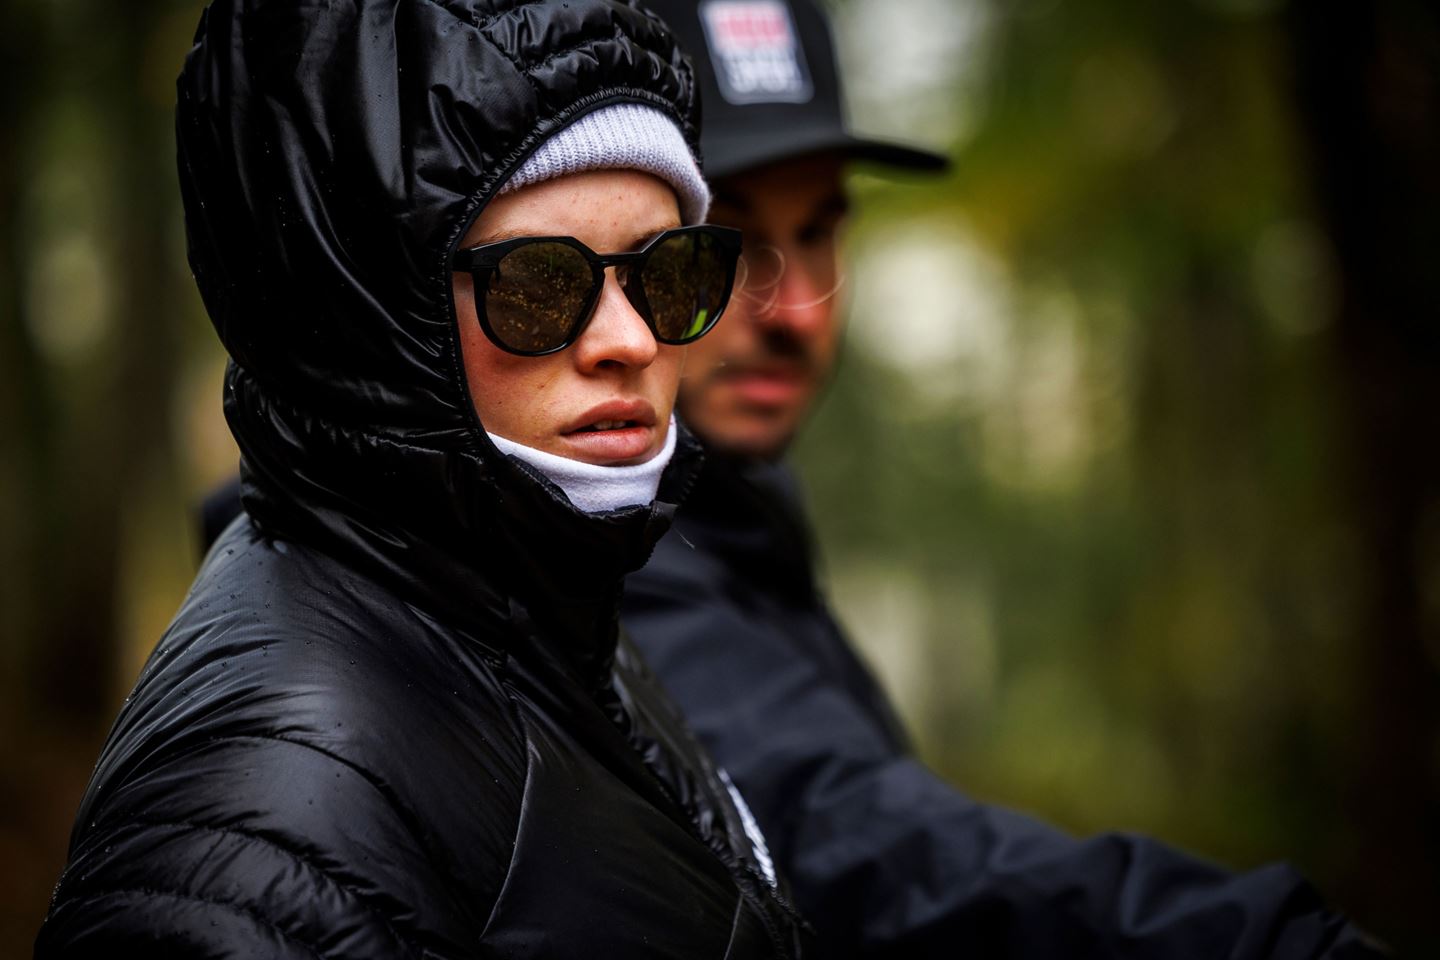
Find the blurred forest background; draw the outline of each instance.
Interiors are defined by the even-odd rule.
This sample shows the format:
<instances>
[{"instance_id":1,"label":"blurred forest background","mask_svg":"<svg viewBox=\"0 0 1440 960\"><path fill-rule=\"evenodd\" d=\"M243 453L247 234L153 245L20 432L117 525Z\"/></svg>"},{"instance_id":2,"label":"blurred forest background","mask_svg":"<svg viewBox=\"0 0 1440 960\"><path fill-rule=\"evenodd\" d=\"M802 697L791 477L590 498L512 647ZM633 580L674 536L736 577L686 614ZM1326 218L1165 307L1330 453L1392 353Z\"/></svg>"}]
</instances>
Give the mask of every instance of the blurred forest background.
<instances>
[{"instance_id":1,"label":"blurred forest background","mask_svg":"<svg viewBox=\"0 0 1440 960\"><path fill-rule=\"evenodd\" d=\"M924 758L972 795L1032 811L1076 831L1147 831L1238 867L1291 859L1338 904L1410 956L1440 955L1440 568L1440 11L1428 0L1175 0L846 0L833 4L858 127L950 150L958 164L945 179L901 181L858 173L849 280L851 331L841 373L796 456L810 490L837 607L905 711ZM202 5L192 0L6 0L0 10L0 812L0 954L26 955L62 862L71 818L108 723L186 589L197 560L194 504L234 468L236 455L219 411L222 357L186 268L171 137L174 81Z\"/></svg>"}]
</instances>

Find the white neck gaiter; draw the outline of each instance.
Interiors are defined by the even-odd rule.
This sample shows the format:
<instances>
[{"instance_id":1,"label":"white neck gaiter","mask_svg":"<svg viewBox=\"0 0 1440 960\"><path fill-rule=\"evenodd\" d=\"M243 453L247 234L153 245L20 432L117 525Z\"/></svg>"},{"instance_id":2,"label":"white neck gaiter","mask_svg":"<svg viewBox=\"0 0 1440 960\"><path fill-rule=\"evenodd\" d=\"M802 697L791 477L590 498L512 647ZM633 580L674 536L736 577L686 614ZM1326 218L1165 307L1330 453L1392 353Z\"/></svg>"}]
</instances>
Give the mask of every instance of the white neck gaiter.
<instances>
[{"instance_id":1,"label":"white neck gaiter","mask_svg":"<svg viewBox=\"0 0 1440 960\"><path fill-rule=\"evenodd\" d=\"M651 502L655 499L661 477L675 450L677 427L673 414L668 425L665 445L657 455L645 463L625 466L601 466L561 457L520 444L487 432L492 442L501 453L515 457L537 469L564 492L576 508L587 513L598 513Z\"/></svg>"}]
</instances>

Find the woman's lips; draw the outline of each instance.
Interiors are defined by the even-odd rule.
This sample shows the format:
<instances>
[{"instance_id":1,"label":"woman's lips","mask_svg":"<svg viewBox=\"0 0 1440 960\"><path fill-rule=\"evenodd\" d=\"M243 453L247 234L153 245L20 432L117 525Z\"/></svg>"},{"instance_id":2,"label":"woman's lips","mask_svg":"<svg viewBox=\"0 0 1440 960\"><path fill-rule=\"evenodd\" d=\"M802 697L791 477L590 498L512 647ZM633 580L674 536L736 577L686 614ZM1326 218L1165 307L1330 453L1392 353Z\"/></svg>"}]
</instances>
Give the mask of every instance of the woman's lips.
<instances>
[{"instance_id":1,"label":"woman's lips","mask_svg":"<svg viewBox=\"0 0 1440 960\"><path fill-rule=\"evenodd\" d=\"M644 462L663 446L664 428L658 426L654 408L644 401L610 401L592 408L573 421L562 431L561 439L572 458L597 465L623 465Z\"/></svg>"},{"instance_id":2,"label":"woman's lips","mask_svg":"<svg viewBox=\"0 0 1440 960\"><path fill-rule=\"evenodd\" d=\"M645 462L659 448L657 428L653 427L630 426L625 428L593 431L584 431L564 435L563 439L572 459L599 465L626 465Z\"/></svg>"}]
</instances>

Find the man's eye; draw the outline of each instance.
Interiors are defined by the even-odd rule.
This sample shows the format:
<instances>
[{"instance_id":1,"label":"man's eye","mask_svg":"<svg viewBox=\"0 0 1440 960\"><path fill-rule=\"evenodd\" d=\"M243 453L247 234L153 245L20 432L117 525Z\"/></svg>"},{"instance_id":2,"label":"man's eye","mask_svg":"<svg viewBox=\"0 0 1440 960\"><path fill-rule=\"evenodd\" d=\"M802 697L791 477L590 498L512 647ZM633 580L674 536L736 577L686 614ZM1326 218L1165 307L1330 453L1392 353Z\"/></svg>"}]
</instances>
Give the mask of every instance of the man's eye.
<instances>
[{"instance_id":1,"label":"man's eye","mask_svg":"<svg viewBox=\"0 0 1440 960\"><path fill-rule=\"evenodd\" d=\"M797 243L802 246L809 247L832 242L838 227L838 218L818 223L809 225L801 229L796 236Z\"/></svg>"}]
</instances>

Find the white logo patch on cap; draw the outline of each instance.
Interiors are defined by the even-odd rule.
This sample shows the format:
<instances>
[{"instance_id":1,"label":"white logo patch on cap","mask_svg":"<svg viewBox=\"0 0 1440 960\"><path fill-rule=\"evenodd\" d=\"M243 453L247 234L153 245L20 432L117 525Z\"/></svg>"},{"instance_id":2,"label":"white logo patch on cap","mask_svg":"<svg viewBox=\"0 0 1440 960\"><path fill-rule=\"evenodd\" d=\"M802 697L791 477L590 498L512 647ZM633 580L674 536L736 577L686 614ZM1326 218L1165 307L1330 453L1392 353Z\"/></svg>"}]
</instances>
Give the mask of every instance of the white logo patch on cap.
<instances>
[{"instance_id":1,"label":"white logo patch on cap","mask_svg":"<svg viewBox=\"0 0 1440 960\"><path fill-rule=\"evenodd\" d=\"M730 103L739 105L771 102L802 103L809 101L813 94L812 83L789 9L783 0L705 0L700 7L701 19L722 95Z\"/></svg>"}]
</instances>

